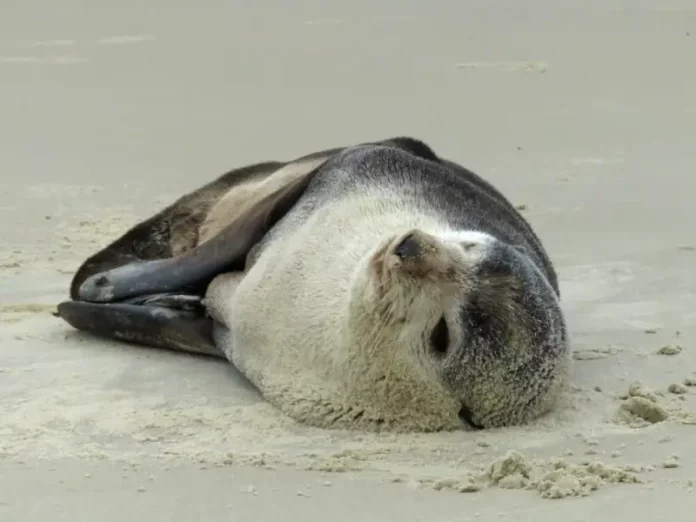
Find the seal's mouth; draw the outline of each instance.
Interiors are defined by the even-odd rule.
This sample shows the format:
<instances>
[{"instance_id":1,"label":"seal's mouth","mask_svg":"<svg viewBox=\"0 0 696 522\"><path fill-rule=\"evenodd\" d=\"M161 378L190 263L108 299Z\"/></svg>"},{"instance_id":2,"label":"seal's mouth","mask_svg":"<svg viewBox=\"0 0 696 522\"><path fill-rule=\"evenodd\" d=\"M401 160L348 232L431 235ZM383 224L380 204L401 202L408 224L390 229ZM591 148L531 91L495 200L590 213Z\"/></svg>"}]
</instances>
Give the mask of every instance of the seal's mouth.
<instances>
[{"instance_id":1,"label":"seal's mouth","mask_svg":"<svg viewBox=\"0 0 696 522\"><path fill-rule=\"evenodd\" d=\"M478 424L473 421L473 416L471 411L466 405L462 405L461 409L459 411L458 415L461 420L475 430L480 430L484 429L484 426Z\"/></svg>"}]
</instances>

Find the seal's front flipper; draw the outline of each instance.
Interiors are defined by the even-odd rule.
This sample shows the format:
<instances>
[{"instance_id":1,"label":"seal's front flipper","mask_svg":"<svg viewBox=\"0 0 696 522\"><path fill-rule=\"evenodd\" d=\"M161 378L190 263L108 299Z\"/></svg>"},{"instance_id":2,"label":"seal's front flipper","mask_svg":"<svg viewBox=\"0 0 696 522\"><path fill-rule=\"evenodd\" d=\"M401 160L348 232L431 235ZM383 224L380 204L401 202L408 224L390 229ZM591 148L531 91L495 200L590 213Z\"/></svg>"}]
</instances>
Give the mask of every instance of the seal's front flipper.
<instances>
[{"instance_id":1,"label":"seal's front flipper","mask_svg":"<svg viewBox=\"0 0 696 522\"><path fill-rule=\"evenodd\" d=\"M136 261L91 275L80 284L77 292L79 300L100 303L119 301L147 294L178 292L186 292L203 295L207 286L214 277L225 272L244 271L247 254L278 221L282 219L303 194L314 176L315 169L276 190L251 206L235 218L219 233L207 241L176 257L144 261Z\"/></svg>"},{"instance_id":2,"label":"seal's front flipper","mask_svg":"<svg viewBox=\"0 0 696 522\"><path fill-rule=\"evenodd\" d=\"M75 328L100 336L145 346L211 356L218 358L225 358L225 354L216 347L213 337L213 320L194 312L148 305L121 303L98 304L75 301L65 301L58 305L58 316Z\"/></svg>"},{"instance_id":3,"label":"seal's front flipper","mask_svg":"<svg viewBox=\"0 0 696 522\"><path fill-rule=\"evenodd\" d=\"M72 300L95 302L117 302L142 295L166 292L204 294L206 284L219 274L225 272L244 271L246 258L252 248L294 206L316 174L327 161L351 147L339 147L312 153L288 162L265 162L236 169L182 197L170 206L138 224L112 243L83 262L71 281L70 294ZM250 192L246 194L244 203L228 217L221 221L227 225L211 238L201 242L201 228L215 206L240 184L252 179L260 182L258 193ZM397 148L428 160L440 161L434 152L424 143L409 137L397 137L361 145L379 145Z\"/></svg>"},{"instance_id":4,"label":"seal's front flipper","mask_svg":"<svg viewBox=\"0 0 696 522\"><path fill-rule=\"evenodd\" d=\"M193 312L197 312L201 315L205 315L205 309L203 305L201 296L197 295L182 294L176 293L163 293L159 294L147 295L140 296L126 300L124 303L138 305L156 306L171 309Z\"/></svg>"}]
</instances>

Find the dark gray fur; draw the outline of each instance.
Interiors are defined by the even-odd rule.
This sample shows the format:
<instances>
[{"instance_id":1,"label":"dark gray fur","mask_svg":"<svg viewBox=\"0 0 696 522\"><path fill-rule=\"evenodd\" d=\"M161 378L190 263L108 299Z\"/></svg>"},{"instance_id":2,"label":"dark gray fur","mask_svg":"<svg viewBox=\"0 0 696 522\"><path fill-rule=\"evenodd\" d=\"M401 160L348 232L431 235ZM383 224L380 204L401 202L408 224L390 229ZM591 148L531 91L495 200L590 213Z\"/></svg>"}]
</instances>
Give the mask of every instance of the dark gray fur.
<instances>
[{"instance_id":1,"label":"dark gray fur","mask_svg":"<svg viewBox=\"0 0 696 522\"><path fill-rule=\"evenodd\" d=\"M495 187L473 172L451 161L441 159L429 150L393 146L388 142L347 148L336 154L318 169L303 195L282 221L266 236L255 252L256 257L262 253L264 244L270 242L275 235L289 231L286 222L298 227L317 207L334 204L338 200L349 197L366 185L377 184L403 190L404 194L416 196L408 199L432 215L439 215L455 229L484 232L528 254L552 287L555 293L560 296L556 274L550 259L541 242L527 221Z\"/></svg>"}]
</instances>

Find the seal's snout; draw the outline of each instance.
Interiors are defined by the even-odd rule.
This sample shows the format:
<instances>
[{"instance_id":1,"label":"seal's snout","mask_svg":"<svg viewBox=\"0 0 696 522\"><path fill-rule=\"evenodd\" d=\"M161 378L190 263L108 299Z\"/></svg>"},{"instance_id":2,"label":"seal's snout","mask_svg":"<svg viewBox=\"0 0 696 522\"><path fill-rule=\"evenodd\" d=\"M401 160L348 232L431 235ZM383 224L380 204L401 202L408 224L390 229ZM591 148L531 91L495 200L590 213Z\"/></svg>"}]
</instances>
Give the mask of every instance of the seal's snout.
<instances>
[{"instance_id":1,"label":"seal's snout","mask_svg":"<svg viewBox=\"0 0 696 522\"><path fill-rule=\"evenodd\" d=\"M441 272L445 267L447 260L442 251L442 246L436 237L419 230L415 229L394 238L387 248L386 257L388 269L412 276L420 277Z\"/></svg>"},{"instance_id":2,"label":"seal's snout","mask_svg":"<svg viewBox=\"0 0 696 522\"><path fill-rule=\"evenodd\" d=\"M411 230L389 238L376 252L372 257L372 267L380 282L385 285L388 279L393 277L395 281L404 276L411 280L425 278L438 280L451 278L455 261L449 246L438 237L418 229Z\"/></svg>"}]
</instances>

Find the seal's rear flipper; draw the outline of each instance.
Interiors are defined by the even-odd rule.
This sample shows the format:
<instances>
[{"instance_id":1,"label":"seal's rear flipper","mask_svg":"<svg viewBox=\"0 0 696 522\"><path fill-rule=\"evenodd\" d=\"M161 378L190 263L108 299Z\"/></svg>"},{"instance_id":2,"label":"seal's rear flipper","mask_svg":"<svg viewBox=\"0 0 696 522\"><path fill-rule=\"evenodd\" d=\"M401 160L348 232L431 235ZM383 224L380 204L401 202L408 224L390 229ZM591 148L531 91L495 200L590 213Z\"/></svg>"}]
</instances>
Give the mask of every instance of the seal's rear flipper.
<instances>
[{"instance_id":1,"label":"seal's rear flipper","mask_svg":"<svg viewBox=\"0 0 696 522\"><path fill-rule=\"evenodd\" d=\"M225 354L217 348L213 339L213 320L195 312L148 305L123 303L98 304L75 301L65 301L58 305L58 316L77 329L89 332L99 336L144 346L211 356L218 358L225 358Z\"/></svg>"}]
</instances>

